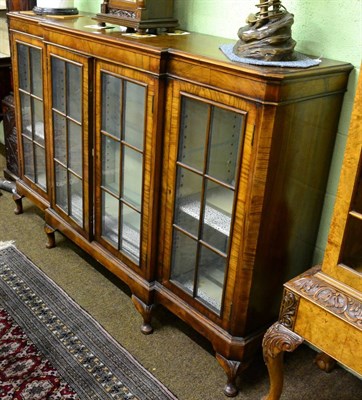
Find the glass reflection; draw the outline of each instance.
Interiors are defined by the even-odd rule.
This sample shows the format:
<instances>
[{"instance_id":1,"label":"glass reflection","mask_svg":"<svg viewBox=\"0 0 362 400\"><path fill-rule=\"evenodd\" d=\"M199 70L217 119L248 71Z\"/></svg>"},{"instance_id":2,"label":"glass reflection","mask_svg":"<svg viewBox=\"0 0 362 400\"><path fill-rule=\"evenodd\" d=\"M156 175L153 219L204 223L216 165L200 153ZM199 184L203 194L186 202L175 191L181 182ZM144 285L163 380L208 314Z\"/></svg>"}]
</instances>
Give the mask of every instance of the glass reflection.
<instances>
[{"instance_id":1,"label":"glass reflection","mask_svg":"<svg viewBox=\"0 0 362 400\"><path fill-rule=\"evenodd\" d=\"M141 220L140 214L124 204L122 204L121 219L121 224L120 229L121 237L120 250L130 256L137 263L139 262L140 250L140 242Z\"/></svg>"},{"instance_id":2,"label":"glass reflection","mask_svg":"<svg viewBox=\"0 0 362 400\"><path fill-rule=\"evenodd\" d=\"M238 113L216 107L213 108L211 123L211 135L209 148L208 167L208 174L217 179L230 185L235 186L235 175L237 171L236 165L239 151L239 143L242 125L242 116Z\"/></svg>"},{"instance_id":3,"label":"glass reflection","mask_svg":"<svg viewBox=\"0 0 362 400\"><path fill-rule=\"evenodd\" d=\"M82 225L83 219L83 193L82 180L76 176L70 173L69 176L69 184L70 210L69 215L73 217L80 225Z\"/></svg>"},{"instance_id":4,"label":"glass reflection","mask_svg":"<svg viewBox=\"0 0 362 400\"><path fill-rule=\"evenodd\" d=\"M31 98L29 95L24 93L20 93L21 109L22 129L22 133L31 139L32 139L32 124L31 103Z\"/></svg>"},{"instance_id":5,"label":"glass reflection","mask_svg":"<svg viewBox=\"0 0 362 400\"><path fill-rule=\"evenodd\" d=\"M140 211L141 206L142 194L142 178L143 164L142 166L143 159L142 154L132 149L123 146L123 186L122 195L123 199L136 207Z\"/></svg>"},{"instance_id":6,"label":"glass reflection","mask_svg":"<svg viewBox=\"0 0 362 400\"><path fill-rule=\"evenodd\" d=\"M37 145L35 145L35 164L36 172L35 181L38 185L44 189L46 189L46 175L45 154L45 150L44 148Z\"/></svg>"},{"instance_id":7,"label":"glass reflection","mask_svg":"<svg viewBox=\"0 0 362 400\"><path fill-rule=\"evenodd\" d=\"M176 281L184 287L186 291L190 292L192 294L194 290L194 277L196 265L197 249L197 242L181 232L175 229L173 236L173 254L171 268L171 279Z\"/></svg>"},{"instance_id":8,"label":"glass reflection","mask_svg":"<svg viewBox=\"0 0 362 400\"><path fill-rule=\"evenodd\" d=\"M102 190L102 236L108 240L112 245L118 249L118 232L119 210L119 203L118 199L106 192Z\"/></svg>"},{"instance_id":9,"label":"glass reflection","mask_svg":"<svg viewBox=\"0 0 362 400\"><path fill-rule=\"evenodd\" d=\"M53 108L65 114L66 112L65 84L66 80L65 73L65 62L53 56L51 60L52 70L52 100Z\"/></svg>"},{"instance_id":10,"label":"glass reflection","mask_svg":"<svg viewBox=\"0 0 362 400\"><path fill-rule=\"evenodd\" d=\"M67 213L68 211L68 181L67 172L66 168L65 168L56 162L55 163L55 190L56 204Z\"/></svg>"},{"instance_id":11,"label":"glass reflection","mask_svg":"<svg viewBox=\"0 0 362 400\"><path fill-rule=\"evenodd\" d=\"M120 162L120 143L108 136L102 134L102 186L106 188L115 194L119 196Z\"/></svg>"},{"instance_id":12,"label":"glass reflection","mask_svg":"<svg viewBox=\"0 0 362 400\"><path fill-rule=\"evenodd\" d=\"M54 140L54 147L55 157L57 160L65 165L67 164L67 147L66 124L66 118L59 114L53 111L53 118Z\"/></svg>"},{"instance_id":13,"label":"glass reflection","mask_svg":"<svg viewBox=\"0 0 362 400\"><path fill-rule=\"evenodd\" d=\"M122 89L122 80L109 74L102 73L102 130L106 132L119 139L121 134L121 117L122 95L121 97Z\"/></svg>"},{"instance_id":14,"label":"glass reflection","mask_svg":"<svg viewBox=\"0 0 362 400\"><path fill-rule=\"evenodd\" d=\"M33 139L38 143L44 146L44 129L43 108L43 102L37 99L33 98L32 99L33 120L34 126L33 125L34 130L34 134Z\"/></svg>"},{"instance_id":15,"label":"glass reflection","mask_svg":"<svg viewBox=\"0 0 362 400\"><path fill-rule=\"evenodd\" d=\"M207 125L209 110L209 106L205 103L184 97L182 105L182 112L180 132L179 156L178 157L179 161L202 172L204 169L205 144L207 129Z\"/></svg>"},{"instance_id":16,"label":"glass reflection","mask_svg":"<svg viewBox=\"0 0 362 400\"><path fill-rule=\"evenodd\" d=\"M80 176L82 176L82 127L79 125L69 120L68 121L68 167Z\"/></svg>"},{"instance_id":17,"label":"glass reflection","mask_svg":"<svg viewBox=\"0 0 362 400\"><path fill-rule=\"evenodd\" d=\"M30 72L29 59L28 46L21 44L17 44L18 62L18 70L19 88L28 92L30 92Z\"/></svg>"},{"instance_id":18,"label":"glass reflection","mask_svg":"<svg viewBox=\"0 0 362 400\"><path fill-rule=\"evenodd\" d=\"M43 98L43 92L42 75L41 52L41 50L34 48L30 48L31 71L32 93L36 96L40 98Z\"/></svg>"},{"instance_id":19,"label":"glass reflection","mask_svg":"<svg viewBox=\"0 0 362 400\"><path fill-rule=\"evenodd\" d=\"M175 216L174 223L193 235L197 237L198 235L201 206L202 177L199 175L184 168L178 167L177 180L177 187L175 209Z\"/></svg>"},{"instance_id":20,"label":"glass reflection","mask_svg":"<svg viewBox=\"0 0 362 400\"><path fill-rule=\"evenodd\" d=\"M204 246L201 246L199 264L197 284L197 297L209 304L218 311L220 311L221 307L223 287L226 267L226 259L215 253Z\"/></svg>"},{"instance_id":21,"label":"glass reflection","mask_svg":"<svg viewBox=\"0 0 362 400\"><path fill-rule=\"evenodd\" d=\"M67 73L67 113L69 117L77 121L77 122L81 122L82 118L82 71L81 67L70 63L66 63Z\"/></svg>"},{"instance_id":22,"label":"glass reflection","mask_svg":"<svg viewBox=\"0 0 362 400\"><path fill-rule=\"evenodd\" d=\"M24 173L30 180L35 181L34 161L33 144L33 143L24 136L23 137L23 143Z\"/></svg>"},{"instance_id":23,"label":"glass reflection","mask_svg":"<svg viewBox=\"0 0 362 400\"><path fill-rule=\"evenodd\" d=\"M141 150L143 149L144 132L145 114L145 87L134 83L125 81L124 104L124 140L131 145Z\"/></svg>"}]
</instances>

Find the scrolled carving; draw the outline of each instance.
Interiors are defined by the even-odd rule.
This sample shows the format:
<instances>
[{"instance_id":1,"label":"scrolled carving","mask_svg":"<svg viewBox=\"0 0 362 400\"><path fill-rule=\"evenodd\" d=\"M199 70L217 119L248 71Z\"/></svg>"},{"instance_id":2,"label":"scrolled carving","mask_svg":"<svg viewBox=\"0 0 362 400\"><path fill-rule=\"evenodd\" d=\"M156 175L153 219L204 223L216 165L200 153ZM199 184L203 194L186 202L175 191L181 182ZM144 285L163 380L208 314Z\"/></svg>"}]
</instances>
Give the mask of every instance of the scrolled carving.
<instances>
[{"instance_id":1,"label":"scrolled carving","mask_svg":"<svg viewBox=\"0 0 362 400\"><path fill-rule=\"evenodd\" d=\"M135 19L136 17L136 13L132 11L109 8L108 11L108 13L119 17L126 18Z\"/></svg>"},{"instance_id":2,"label":"scrolled carving","mask_svg":"<svg viewBox=\"0 0 362 400\"><path fill-rule=\"evenodd\" d=\"M298 306L300 297L294 293L286 289L285 288L280 312L279 323L288 328L292 330L294 326L295 319L296 313Z\"/></svg>"},{"instance_id":3,"label":"scrolled carving","mask_svg":"<svg viewBox=\"0 0 362 400\"><path fill-rule=\"evenodd\" d=\"M283 384L283 351L293 352L303 341L301 337L286 327L279 323L274 323L265 334L263 340L263 352L264 360L268 369L270 380L270 387L268 395L262 399L265 400L275 400L279 399L282 392Z\"/></svg>"},{"instance_id":4,"label":"scrolled carving","mask_svg":"<svg viewBox=\"0 0 362 400\"><path fill-rule=\"evenodd\" d=\"M268 330L264 336L263 341L263 354L265 362L267 362L268 358L274 358L280 353L286 351L291 352L295 350L304 340L298 335L281 324L279 323L274 323Z\"/></svg>"},{"instance_id":5,"label":"scrolled carving","mask_svg":"<svg viewBox=\"0 0 362 400\"><path fill-rule=\"evenodd\" d=\"M303 276L291 283L293 287L301 294L312 299L316 303L344 319L362 329L362 303L358 300L349 296L338 289L328 284L315 276Z\"/></svg>"}]
</instances>

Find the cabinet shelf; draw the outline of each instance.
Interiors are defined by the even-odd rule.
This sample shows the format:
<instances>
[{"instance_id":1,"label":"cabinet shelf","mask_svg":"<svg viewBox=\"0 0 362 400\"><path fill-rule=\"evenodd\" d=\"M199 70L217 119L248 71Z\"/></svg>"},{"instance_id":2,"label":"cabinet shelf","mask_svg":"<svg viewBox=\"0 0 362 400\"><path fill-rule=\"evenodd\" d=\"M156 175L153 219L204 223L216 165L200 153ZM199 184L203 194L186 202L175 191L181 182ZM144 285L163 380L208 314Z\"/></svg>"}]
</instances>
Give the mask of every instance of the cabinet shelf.
<instances>
[{"instance_id":1,"label":"cabinet shelf","mask_svg":"<svg viewBox=\"0 0 362 400\"><path fill-rule=\"evenodd\" d=\"M362 213L360 213L356 211L351 211L350 210L349 215L362 221Z\"/></svg>"},{"instance_id":2,"label":"cabinet shelf","mask_svg":"<svg viewBox=\"0 0 362 400\"><path fill-rule=\"evenodd\" d=\"M229 238L230 232L232 209L225 209L225 206L233 203L233 191L226 195L224 191L214 189L207 199L207 203L205 204L205 208L203 224L219 232ZM179 209L186 215L191 217L195 220L200 220L200 194L197 195L189 196L185 198L180 202Z\"/></svg>"}]
</instances>

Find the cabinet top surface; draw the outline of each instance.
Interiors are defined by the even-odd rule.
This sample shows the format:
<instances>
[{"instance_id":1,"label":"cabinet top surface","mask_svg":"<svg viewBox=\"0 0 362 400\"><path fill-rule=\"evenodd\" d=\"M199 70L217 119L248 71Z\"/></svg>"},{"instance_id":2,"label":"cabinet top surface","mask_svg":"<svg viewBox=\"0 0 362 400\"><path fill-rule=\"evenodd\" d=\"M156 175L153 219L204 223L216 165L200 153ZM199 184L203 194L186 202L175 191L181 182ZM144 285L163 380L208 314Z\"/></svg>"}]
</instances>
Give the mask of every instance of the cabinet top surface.
<instances>
[{"instance_id":1,"label":"cabinet top surface","mask_svg":"<svg viewBox=\"0 0 362 400\"><path fill-rule=\"evenodd\" d=\"M219 48L222 44L236 43L236 40L229 39L192 32L184 35L172 35L162 34L155 36L135 36L126 35L116 26L112 29L94 29L97 22L92 14L83 13L70 19L58 19L32 15L28 12L10 12L9 16L11 25L12 20L26 19L28 24L31 23L40 26L46 31L56 31L60 33L74 35L96 41L103 41L110 44L129 47L143 50L160 57L162 53L167 53L173 57L180 57L198 62L207 62L211 60L213 64L217 64L225 68L234 69L244 73L277 79L294 78L317 74L328 71L352 69L351 63L323 59L318 67L301 68L261 67L229 61Z\"/></svg>"}]
</instances>

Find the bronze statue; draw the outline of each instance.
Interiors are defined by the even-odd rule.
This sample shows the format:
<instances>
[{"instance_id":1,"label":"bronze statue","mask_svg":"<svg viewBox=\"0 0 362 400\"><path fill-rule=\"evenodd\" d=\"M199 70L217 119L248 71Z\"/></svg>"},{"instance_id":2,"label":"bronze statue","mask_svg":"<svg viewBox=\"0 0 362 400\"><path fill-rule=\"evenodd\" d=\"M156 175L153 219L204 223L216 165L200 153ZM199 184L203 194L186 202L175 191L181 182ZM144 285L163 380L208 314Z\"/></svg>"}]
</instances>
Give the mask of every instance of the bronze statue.
<instances>
[{"instance_id":1,"label":"bronze statue","mask_svg":"<svg viewBox=\"0 0 362 400\"><path fill-rule=\"evenodd\" d=\"M260 0L260 4L256 5L261 10L255 14L250 14L247 20L248 25L240 28L237 35L240 39L235 45L233 49L234 54L240 57L258 59L268 61L288 61L293 60L293 53L296 43L291 36L291 27L294 22L294 15L288 12L282 4L280 0L269 0L271 1Z\"/></svg>"}]
</instances>

